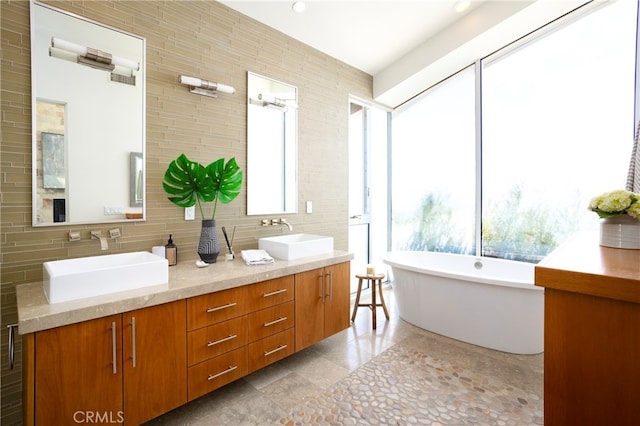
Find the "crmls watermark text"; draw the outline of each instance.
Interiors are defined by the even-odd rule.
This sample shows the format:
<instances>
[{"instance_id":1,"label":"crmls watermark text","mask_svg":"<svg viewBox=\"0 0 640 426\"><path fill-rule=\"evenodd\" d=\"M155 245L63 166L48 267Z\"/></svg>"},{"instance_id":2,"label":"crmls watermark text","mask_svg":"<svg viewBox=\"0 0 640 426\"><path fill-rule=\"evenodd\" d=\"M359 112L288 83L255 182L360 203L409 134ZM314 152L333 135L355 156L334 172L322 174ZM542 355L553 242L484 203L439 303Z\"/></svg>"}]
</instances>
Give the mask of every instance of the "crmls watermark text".
<instances>
[{"instance_id":1,"label":"crmls watermark text","mask_svg":"<svg viewBox=\"0 0 640 426\"><path fill-rule=\"evenodd\" d=\"M73 421L78 424L122 424L124 421L124 411L118 411L117 412L111 411L105 411L103 412L87 410L88 411L78 411L74 412L73 417Z\"/></svg>"}]
</instances>

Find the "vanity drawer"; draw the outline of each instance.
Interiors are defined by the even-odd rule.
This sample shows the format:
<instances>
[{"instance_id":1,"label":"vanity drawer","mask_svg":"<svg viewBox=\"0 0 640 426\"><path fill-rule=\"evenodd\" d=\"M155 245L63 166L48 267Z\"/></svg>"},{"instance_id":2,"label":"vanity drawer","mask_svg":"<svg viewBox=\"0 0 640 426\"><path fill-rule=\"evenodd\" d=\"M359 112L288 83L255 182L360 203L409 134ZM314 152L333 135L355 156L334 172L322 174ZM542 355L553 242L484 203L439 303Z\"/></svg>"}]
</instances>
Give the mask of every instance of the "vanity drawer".
<instances>
[{"instance_id":1,"label":"vanity drawer","mask_svg":"<svg viewBox=\"0 0 640 426\"><path fill-rule=\"evenodd\" d=\"M247 302L249 306L248 312L255 311L286 302L294 300L294 275L283 277L265 281L251 285L247 287Z\"/></svg>"},{"instance_id":2,"label":"vanity drawer","mask_svg":"<svg viewBox=\"0 0 640 426\"><path fill-rule=\"evenodd\" d=\"M187 301L187 330L193 330L243 315L249 312L246 297L246 286L230 289L190 298Z\"/></svg>"},{"instance_id":3,"label":"vanity drawer","mask_svg":"<svg viewBox=\"0 0 640 426\"><path fill-rule=\"evenodd\" d=\"M252 342L271 335L281 332L294 326L294 301L290 301L279 305L258 311L248 315L248 342Z\"/></svg>"},{"instance_id":4,"label":"vanity drawer","mask_svg":"<svg viewBox=\"0 0 640 426\"><path fill-rule=\"evenodd\" d=\"M188 333L188 365L190 366L238 348L247 344L248 328L248 316L244 316L233 319L195 330Z\"/></svg>"},{"instance_id":5,"label":"vanity drawer","mask_svg":"<svg viewBox=\"0 0 640 426\"><path fill-rule=\"evenodd\" d=\"M294 353L294 344L295 338L294 327L282 332L257 341L248 345L249 369L248 374L282 359Z\"/></svg>"},{"instance_id":6,"label":"vanity drawer","mask_svg":"<svg viewBox=\"0 0 640 426\"><path fill-rule=\"evenodd\" d=\"M241 348L188 368L188 400L190 401L236 380L246 375L248 371L247 346Z\"/></svg>"}]
</instances>

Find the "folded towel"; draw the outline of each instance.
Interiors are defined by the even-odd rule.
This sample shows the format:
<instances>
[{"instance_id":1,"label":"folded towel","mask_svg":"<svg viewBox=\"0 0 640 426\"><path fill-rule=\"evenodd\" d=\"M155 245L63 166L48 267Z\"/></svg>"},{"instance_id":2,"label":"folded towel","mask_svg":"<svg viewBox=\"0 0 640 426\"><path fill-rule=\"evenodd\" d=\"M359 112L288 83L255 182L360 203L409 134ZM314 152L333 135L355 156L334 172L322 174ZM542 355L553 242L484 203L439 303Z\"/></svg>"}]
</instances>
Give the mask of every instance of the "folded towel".
<instances>
[{"instance_id":1,"label":"folded towel","mask_svg":"<svg viewBox=\"0 0 640 426\"><path fill-rule=\"evenodd\" d=\"M247 265L251 265L270 264L275 262L273 258L264 250L259 249L257 250L242 250L241 254L243 259Z\"/></svg>"}]
</instances>

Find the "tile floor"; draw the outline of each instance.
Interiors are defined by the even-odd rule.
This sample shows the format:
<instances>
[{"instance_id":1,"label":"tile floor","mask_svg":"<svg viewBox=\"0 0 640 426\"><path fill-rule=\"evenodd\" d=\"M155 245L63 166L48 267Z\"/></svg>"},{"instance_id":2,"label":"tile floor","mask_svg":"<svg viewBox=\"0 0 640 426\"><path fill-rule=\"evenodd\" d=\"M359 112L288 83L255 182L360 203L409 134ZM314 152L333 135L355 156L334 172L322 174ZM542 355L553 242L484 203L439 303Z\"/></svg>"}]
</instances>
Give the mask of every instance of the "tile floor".
<instances>
[{"instance_id":1,"label":"tile floor","mask_svg":"<svg viewBox=\"0 0 640 426\"><path fill-rule=\"evenodd\" d=\"M543 355L528 356L507 354L467 344L428 332L411 325L399 318L392 289L387 287L385 295L391 318L388 322L379 308L377 330L372 330L370 309L359 308L355 323L348 329L276 363L187 404L152 421L147 425L261 425L265 424L300 425L314 424L357 425L365 424L490 425L530 425L543 424Z\"/></svg>"}]
</instances>

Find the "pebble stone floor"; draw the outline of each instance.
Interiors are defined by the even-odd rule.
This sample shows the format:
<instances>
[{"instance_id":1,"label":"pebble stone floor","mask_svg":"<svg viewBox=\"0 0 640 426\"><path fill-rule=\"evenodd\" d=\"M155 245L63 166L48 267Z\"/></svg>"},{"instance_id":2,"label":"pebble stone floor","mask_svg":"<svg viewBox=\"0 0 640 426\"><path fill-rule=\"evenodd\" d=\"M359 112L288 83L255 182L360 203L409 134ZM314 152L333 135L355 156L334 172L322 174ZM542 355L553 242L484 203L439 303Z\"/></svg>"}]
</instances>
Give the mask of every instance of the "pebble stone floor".
<instances>
[{"instance_id":1,"label":"pebble stone floor","mask_svg":"<svg viewBox=\"0 0 640 426\"><path fill-rule=\"evenodd\" d=\"M543 355L515 355L491 350L460 342L414 327L399 318L392 290L389 286L384 291L391 318L388 322L379 308L376 331L371 328L371 311L366 308L359 308L355 322L348 329L276 363L187 404L151 421L147 425L412 425L543 425Z\"/></svg>"}]
</instances>

